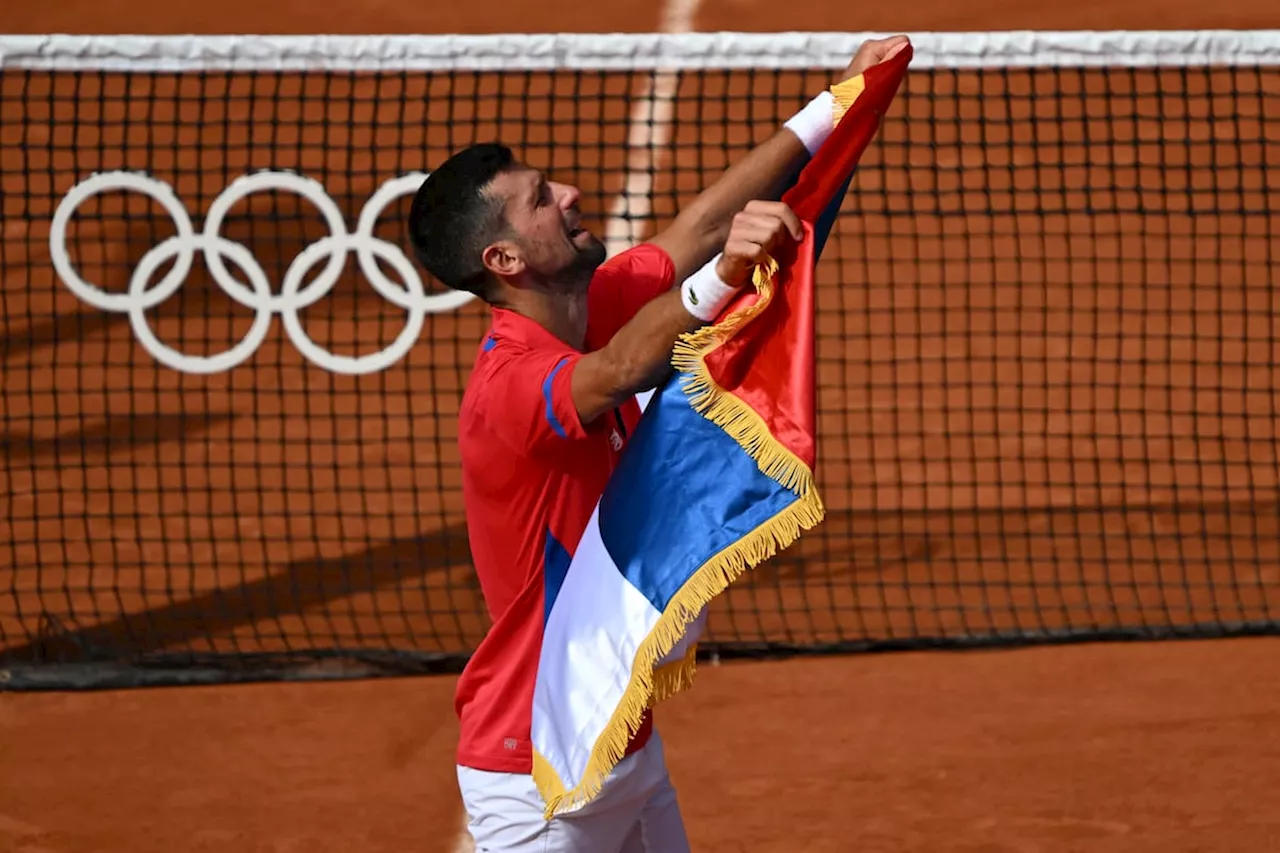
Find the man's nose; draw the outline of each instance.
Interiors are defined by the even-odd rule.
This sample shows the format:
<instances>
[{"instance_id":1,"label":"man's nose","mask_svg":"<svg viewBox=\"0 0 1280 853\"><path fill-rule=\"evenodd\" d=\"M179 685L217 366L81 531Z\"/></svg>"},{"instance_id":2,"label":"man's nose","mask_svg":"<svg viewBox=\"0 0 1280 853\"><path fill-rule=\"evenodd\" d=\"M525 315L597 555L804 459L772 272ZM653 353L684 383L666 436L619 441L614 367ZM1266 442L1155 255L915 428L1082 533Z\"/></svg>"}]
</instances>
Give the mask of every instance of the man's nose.
<instances>
[{"instance_id":1,"label":"man's nose","mask_svg":"<svg viewBox=\"0 0 1280 853\"><path fill-rule=\"evenodd\" d=\"M581 195L580 190L574 186L558 183L553 185L555 196L561 209L567 209L573 207L578 201Z\"/></svg>"}]
</instances>

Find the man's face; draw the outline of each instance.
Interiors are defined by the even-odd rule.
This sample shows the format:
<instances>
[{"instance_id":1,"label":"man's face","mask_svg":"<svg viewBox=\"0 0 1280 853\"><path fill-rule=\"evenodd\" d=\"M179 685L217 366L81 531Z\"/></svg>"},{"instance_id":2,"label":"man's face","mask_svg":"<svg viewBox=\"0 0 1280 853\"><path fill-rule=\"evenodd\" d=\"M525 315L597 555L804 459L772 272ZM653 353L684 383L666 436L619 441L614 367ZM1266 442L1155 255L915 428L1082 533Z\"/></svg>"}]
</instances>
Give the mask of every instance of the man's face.
<instances>
[{"instance_id":1,"label":"man's face","mask_svg":"<svg viewBox=\"0 0 1280 853\"><path fill-rule=\"evenodd\" d=\"M496 177L490 187L490 192L503 201L505 219L516 235L515 242L526 267L538 278L548 283L577 290L589 281L591 273L605 260L606 250L602 242L581 226L581 214L578 207L580 192L576 187L549 181L538 170L523 167L506 171Z\"/></svg>"}]
</instances>

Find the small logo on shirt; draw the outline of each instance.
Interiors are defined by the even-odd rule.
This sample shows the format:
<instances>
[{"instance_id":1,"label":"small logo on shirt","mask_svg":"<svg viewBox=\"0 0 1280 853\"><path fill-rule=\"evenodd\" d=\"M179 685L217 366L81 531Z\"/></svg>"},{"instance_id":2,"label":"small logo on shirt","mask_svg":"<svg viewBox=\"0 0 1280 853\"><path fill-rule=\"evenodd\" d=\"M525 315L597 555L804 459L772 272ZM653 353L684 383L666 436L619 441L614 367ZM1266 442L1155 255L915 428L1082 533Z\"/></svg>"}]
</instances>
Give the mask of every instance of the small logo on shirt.
<instances>
[{"instance_id":1,"label":"small logo on shirt","mask_svg":"<svg viewBox=\"0 0 1280 853\"><path fill-rule=\"evenodd\" d=\"M611 431L610 438L610 444L615 451L621 450L623 443L623 439L616 429Z\"/></svg>"},{"instance_id":2,"label":"small logo on shirt","mask_svg":"<svg viewBox=\"0 0 1280 853\"><path fill-rule=\"evenodd\" d=\"M513 750L517 749L518 743L515 738L506 738L503 742L504 748L508 750Z\"/></svg>"},{"instance_id":3,"label":"small logo on shirt","mask_svg":"<svg viewBox=\"0 0 1280 853\"><path fill-rule=\"evenodd\" d=\"M691 303L696 306L699 302L695 291L692 285L688 288L688 297Z\"/></svg>"}]
</instances>

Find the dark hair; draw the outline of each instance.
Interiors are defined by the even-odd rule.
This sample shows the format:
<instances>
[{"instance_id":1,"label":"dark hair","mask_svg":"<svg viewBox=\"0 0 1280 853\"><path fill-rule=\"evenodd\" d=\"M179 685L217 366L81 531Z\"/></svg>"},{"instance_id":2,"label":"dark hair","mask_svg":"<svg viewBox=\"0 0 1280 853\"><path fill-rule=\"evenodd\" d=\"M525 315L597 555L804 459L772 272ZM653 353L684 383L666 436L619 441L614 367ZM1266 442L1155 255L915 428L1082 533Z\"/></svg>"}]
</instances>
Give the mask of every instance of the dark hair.
<instances>
[{"instance_id":1,"label":"dark hair","mask_svg":"<svg viewBox=\"0 0 1280 853\"><path fill-rule=\"evenodd\" d=\"M499 143L484 143L471 146L453 155L427 177L415 195L408 219L408 236L417 258L426 270L450 288L468 291L486 299L492 281L481 260L482 249L505 230L501 200L488 195L487 189L493 178L516 163L512 151Z\"/></svg>"}]
</instances>

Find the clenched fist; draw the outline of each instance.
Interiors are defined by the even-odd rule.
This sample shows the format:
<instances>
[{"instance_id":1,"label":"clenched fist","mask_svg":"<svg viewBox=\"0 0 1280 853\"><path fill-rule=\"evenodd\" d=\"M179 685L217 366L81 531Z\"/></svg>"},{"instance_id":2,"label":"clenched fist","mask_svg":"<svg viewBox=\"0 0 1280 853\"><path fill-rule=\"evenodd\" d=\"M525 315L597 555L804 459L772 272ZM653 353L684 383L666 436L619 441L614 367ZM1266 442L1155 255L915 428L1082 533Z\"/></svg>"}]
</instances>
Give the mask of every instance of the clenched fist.
<instances>
[{"instance_id":1,"label":"clenched fist","mask_svg":"<svg viewBox=\"0 0 1280 853\"><path fill-rule=\"evenodd\" d=\"M868 40L862 44L843 73L838 77L836 82L841 82L852 78L864 72L873 66L892 58L909 44L909 38L905 35L896 35L889 38Z\"/></svg>"},{"instance_id":2,"label":"clenched fist","mask_svg":"<svg viewBox=\"0 0 1280 853\"><path fill-rule=\"evenodd\" d=\"M734 218L721 256L716 265L716 273L724 283L733 287L740 287L748 281L755 266L765 263L767 257L773 256L777 248L784 245L787 240L801 241L804 234L802 224L794 212L783 202L750 201Z\"/></svg>"}]
</instances>

